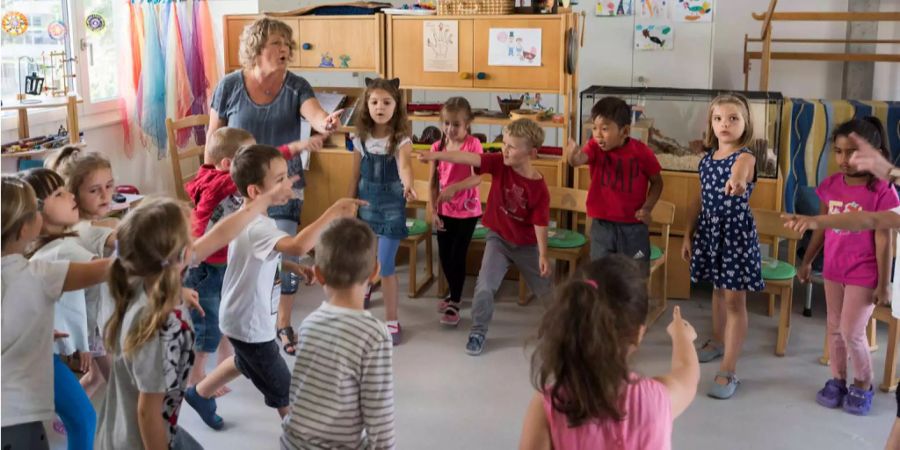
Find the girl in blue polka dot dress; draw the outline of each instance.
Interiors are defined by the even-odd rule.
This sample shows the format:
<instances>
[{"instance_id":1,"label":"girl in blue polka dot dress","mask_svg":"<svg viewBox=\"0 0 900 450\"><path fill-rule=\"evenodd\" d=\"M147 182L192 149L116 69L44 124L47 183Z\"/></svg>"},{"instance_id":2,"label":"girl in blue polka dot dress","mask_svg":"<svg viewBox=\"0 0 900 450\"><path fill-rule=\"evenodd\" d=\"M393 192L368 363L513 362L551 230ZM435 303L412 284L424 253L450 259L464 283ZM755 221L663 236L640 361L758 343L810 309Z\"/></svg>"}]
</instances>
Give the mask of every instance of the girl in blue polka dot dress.
<instances>
[{"instance_id":1,"label":"girl in blue polka dot dress","mask_svg":"<svg viewBox=\"0 0 900 450\"><path fill-rule=\"evenodd\" d=\"M733 395L739 382L735 373L737 363L747 331L746 291L761 291L765 287L761 274L761 260L758 236L749 201L756 179L754 154L747 148L753 138L753 128L746 99L733 93L716 97L710 104L705 146L712 149L699 163L699 170L701 190L699 202L693 201L688 210L688 224L682 250L682 257L690 262L691 282L708 282L714 284L713 302L717 302L713 339L707 341L699 351L699 361L704 362L723 357L713 385L708 394L712 398L727 399Z\"/></svg>"}]
</instances>

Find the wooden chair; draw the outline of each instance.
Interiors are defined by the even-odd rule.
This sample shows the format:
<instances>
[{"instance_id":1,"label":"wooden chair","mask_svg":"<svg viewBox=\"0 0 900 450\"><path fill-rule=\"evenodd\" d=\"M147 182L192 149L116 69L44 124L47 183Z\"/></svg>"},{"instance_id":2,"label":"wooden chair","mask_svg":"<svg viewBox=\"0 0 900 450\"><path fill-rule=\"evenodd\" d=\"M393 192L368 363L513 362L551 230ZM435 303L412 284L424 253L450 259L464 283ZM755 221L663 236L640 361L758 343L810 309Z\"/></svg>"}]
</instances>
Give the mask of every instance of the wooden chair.
<instances>
[{"instance_id":1,"label":"wooden chair","mask_svg":"<svg viewBox=\"0 0 900 450\"><path fill-rule=\"evenodd\" d=\"M184 184L196 177L197 169L185 176L182 171L182 161L194 158L198 161L199 165L203 164L205 146L194 145L179 151L177 144L177 131L184 128L192 128L198 126L208 126L209 122L209 116L205 114L199 115L192 115L178 120L166 119L166 124L168 139L167 147L172 167L176 195L180 200L187 201L191 201L184 188Z\"/></svg>"},{"instance_id":2,"label":"wooden chair","mask_svg":"<svg viewBox=\"0 0 900 450\"><path fill-rule=\"evenodd\" d=\"M645 326L649 328L667 308L668 281L667 281L668 267L666 263L671 227L674 222L675 214L675 204L659 199L651 213L652 227L659 230L662 248L651 245L650 268L648 283L648 293L651 293L654 277L657 273L661 274L661 284L660 297L656 299L651 298Z\"/></svg>"},{"instance_id":3,"label":"wooden chair","mask_svg":"<svg viewBox=\"0 0 900 450\"><path fill-rule=\"evenodd\" d=\"M550 212L567 213L573 213L568 227L549 231L558 233L563 232L567 234L573 233L583 239L584 243L578 246L566 246L554 245L554 240L552 236L548 245L548 259L567 262L568 276L574 275L579 261L588 256L590 245L589 238L577 231L577 222L575 218L576 214L586 214L586 207L587 191L572 188L554 187L548 187L550 194ZM558 269L556 279L560 281L561 273ZM556 265L559 270L562 266Z\"/></svg>"},{"instance_id":4,"label":"wooden chair","mask_svg":"<svg viewBox=\"0 0 900 450\"><path fill-rule=\"evenodd\" d=\"M418 200L407 204L407 208L424 208L425 213L424 228L420 225L421 219L413 219L414 223L409 236L401 241L400 247L408 250L409 276L408 297L413 298L418 297L434 279L432 235L432 212L429 185L427 181L415 180L414 185ZM419 258L417 254L419 245L424 243L425 252L425 271L423 279L419 280L417 263Z\"/></svg>"},{"instance_id":5,"label":"wooden chair","mask_svg":"<svg viewBox=\"0 0 900 450\"><path fill-rule=\"evenodd\" d=\"M780 311L777 342L775 352L776 356L784 356L790 333L793 290L793 284L796 273L796 257L797 243L803 235L785 227L779 211L760 209L752 209L758 232L761 241L767 241L771 242L769 258L763 258L762 272L766 286L764 291L771 296L778 296L780 300ZM788 240L787 262L778 260L778 248L781 240Z\"/></svg>"}]
</instances>

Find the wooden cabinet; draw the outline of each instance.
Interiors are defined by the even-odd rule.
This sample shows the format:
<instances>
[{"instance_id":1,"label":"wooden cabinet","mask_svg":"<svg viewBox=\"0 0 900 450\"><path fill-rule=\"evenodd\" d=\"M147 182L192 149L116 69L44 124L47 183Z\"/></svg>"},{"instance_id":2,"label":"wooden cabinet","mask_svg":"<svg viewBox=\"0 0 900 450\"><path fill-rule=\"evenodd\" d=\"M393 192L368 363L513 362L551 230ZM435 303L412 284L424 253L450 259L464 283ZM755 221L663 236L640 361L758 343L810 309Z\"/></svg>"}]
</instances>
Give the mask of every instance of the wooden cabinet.
<instances>
[{"instance_id":1,"label":"wooden cabinet","mask_svg":"<svg viewBox=\"0 0 900 450\"><path fill-rule=\"evenodd\" d=\"M290 69L309 71L343 71L384 73L384 14L358 16L307 16L278 18L292 29L296 48L289 65ZM226 15L223 19L223 34L226 40L225 66L227 72L240 68L239 53L240 37L245 27L260 17L255 15Z\"/></svg>"},{"instance_id":2,"label":"wooden cabinet","mask_svg":"<svg viewBox=\"0 0 900 450\"><path fill-rule=\"evenodd\" d=\"M435 16L427 17L405 16L388 16L388 76L400 78L402 87L407 89L428 88L487 90L500 91L504 90L538 92L565 93L567 88L565 70L565 33L569 25L570 15L555 15L477 16ZM489 66L489 44L491 30L498 28L541 29L541 65L537 67L509 66ZM456 21L458 25L458 72L424 72L423 26L424 21Z\"/></svg>"}]
</instances>

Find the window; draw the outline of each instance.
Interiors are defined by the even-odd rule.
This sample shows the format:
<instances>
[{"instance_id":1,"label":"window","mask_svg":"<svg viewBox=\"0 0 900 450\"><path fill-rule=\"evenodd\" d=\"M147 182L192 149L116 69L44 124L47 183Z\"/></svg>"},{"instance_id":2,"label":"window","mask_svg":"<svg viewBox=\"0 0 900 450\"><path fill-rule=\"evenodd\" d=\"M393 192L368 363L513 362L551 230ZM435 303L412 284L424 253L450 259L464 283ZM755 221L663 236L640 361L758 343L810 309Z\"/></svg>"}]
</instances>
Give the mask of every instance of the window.
<instances>
[{"instance_id":1,"label":"window","mask_svg":"<svg viewBox=\"0 0 900 450\"><path fill-rule=\"evenodd\" d=\"M12 100L24 87L24 78L33 72L45 78L45 88L63 88L64 73L57 58L55 67L51 66L50 53L65 51L68 57L75 56L76 60L68 63L68 70L75 75L74 79L68 79L70 92L74 90L84 101L82 111L87 114L114 109L120 94L118 81L120 61L117 35L122 31L118 16L124 2L113 0L0 0L0 15L16 10L26 16L29 23L26 32L16 37L2 31L2 100ZM57 40L50 36L48 29L57 22L62 22L68 29L63 39ZM86 25L86 19L93 15L103 18L104 27L99 30L90 30Z\"/></svg>"}]
</instances>

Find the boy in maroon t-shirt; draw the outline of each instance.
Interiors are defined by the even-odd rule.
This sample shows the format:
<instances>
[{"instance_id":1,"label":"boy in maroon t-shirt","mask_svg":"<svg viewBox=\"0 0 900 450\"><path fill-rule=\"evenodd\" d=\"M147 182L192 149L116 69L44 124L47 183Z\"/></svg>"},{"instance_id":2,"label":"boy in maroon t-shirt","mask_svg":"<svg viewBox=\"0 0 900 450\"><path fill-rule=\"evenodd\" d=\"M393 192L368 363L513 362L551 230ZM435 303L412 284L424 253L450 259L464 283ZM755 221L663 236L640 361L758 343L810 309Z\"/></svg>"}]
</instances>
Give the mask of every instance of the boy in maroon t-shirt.
<instances>
[{"instance_id":1,"label":"boy in maroon t-shirt","mask_svg":"<svg viewBox=\"0 0 900 450\"><path fill-rule=\"evenodd\" d=\"M194 207L191 217L192 235L196 238L202 236L224 217L240 208L242 202L230 173L231 161L242 146L256 144L254 136L241 128L221 127L210 134L205 147L204 160L195 177L183 186ZM223 247L197 266L189 270L184 282L186 287L196 290L205 315L201 316L197 311L191 311L195 332L196 359L190 374L189 385L193 385L203 379L205 364L209 354L219 350L219 362L232 355L232 351L227 339L223 339L218 323L218 311L227 258L227 247ZM287 161L302 151L315 151L321 148L324 137L317 135L305 141L296 141L278 148ZM279 327L285 330L286 348L296 343L288 314L279 315Z\"/></svg>"},{"instance_id":2,"label":"boy in maroon t-shirt","mask_svg":"<svg viewBox=\"0 0 900 450\"><path fill-rule=\"evenodd\" d=\"M540 299L550 293L550 267L547 257L549 210L550 196L544 179L531 163L544 139L544 132L535 122L522 118L511 123L504 129L502 154L477 154L462 152L431 152L418 154L420 161L442 161L473 166L492 176L492 184L482 222L489 230L485 240L485 249L476 285L472 311L473 324L466 347L466 353L477 356L483 352L486 333L493 314L495 296L511 263L515 265L534 294Z\"/></svg>"},{"instance_id":3,"label":"boy in maroon t-shirt","mask_svg":"<svg viewBox=\"0 0 900 450\"><path fill-rule=\"evenodd\" d=\"M592 107L592 137L580 151L571 139L567 149L567 161L573 168L588 163L591 179L587 199L587 213L593 219L590 232L591 244L591 259L595 260L612 253L621 253L643 262L645 271L649 269L650 246L648 225L651 220L651 212L660 196L663 186L660 165L651 149L642 142L630 137L631 109L624 100L614 97L604 97Z\"/></svg>"}]
</instances>

